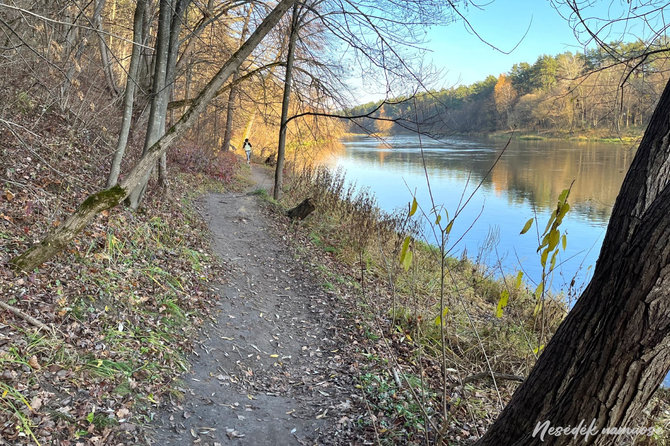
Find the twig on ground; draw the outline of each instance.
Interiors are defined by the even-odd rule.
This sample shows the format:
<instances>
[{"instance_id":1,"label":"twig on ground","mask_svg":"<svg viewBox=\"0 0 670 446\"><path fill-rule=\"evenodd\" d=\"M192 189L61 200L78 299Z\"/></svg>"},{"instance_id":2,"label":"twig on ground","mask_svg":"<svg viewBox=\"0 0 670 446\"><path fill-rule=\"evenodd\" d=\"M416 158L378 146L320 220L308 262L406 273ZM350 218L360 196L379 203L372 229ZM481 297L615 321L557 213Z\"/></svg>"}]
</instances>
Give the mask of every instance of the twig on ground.
<instances>
[{"instance_id":1,"label":"twig on ground","mask_svg":"<svg viewBox=\"0 0 670 446\"><path fill-rule=\"evenodd\" d=\"M21 318L40 329L50 332L53 330L50 327L40 321L29 315L19 309L8 304L4 302L0 301L0 307Z\"/></svg>"},{"instance_id":2,"label":"twig on ground","mask_svg":"<svg viewBox=\"0 0 670 446\"><path fill-rule=\"evenodd\" d=\"M497 380L503 380L523 382L525 379L525 377L518 375L500 373L492 372L481 372L467 377L462 380L463 384L465 384L476 381L488 378L494 378Z\"/></svg>"}]
</instances>

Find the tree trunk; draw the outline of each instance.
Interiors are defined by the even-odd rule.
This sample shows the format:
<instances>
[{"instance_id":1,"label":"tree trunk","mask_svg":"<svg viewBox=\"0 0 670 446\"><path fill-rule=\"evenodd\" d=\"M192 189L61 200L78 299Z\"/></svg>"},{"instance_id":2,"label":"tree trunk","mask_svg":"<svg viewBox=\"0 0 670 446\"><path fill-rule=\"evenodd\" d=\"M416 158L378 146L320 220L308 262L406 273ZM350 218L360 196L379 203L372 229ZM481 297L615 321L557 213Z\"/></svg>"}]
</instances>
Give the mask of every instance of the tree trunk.
<instances>
[{"instance_id":1,"label":"tree trunk","mask_svg":"<svg viewBox=\"0 0 670 446\"><path fill-rule=\"evenodd\" d=\"M539 435L532 437L538 423L548 421L552 427L577 426L582 419L587 428L593 423L594 430L629 427L661 384L670 367L670 301L668 297L670 284L670 94L669 82L653 115L617 198L591 282L547 346L528 378L517 390L507 407L478 444L482 445L528 445L541 443ZM542 444L551 445L583 444L588 445L612 445L621 440L619 436L600 434L589 436L545 436Z\"/></svg>"},{"instance_id":2,"label":"tree trunk","mask_svg":"<svg viewBox=\"0 0 670 446\"><path fill-rule=\"evenodd\" d=\"M114 97L118 96L119 92L115 82L110 61L109 53L109 49L104 36L101 16L106 0L99 0L96 4L93 20L93 23L97 32L99 47L103 69L110 94Z\"/></svg>"},{"instance_id":3,"label":"tree trunk","mask_svg":"<svg viewBox=\"0 0 670 446\"><path fill-rule=\"evenodd\" d=\"M230 143L232 139L233 123L234 110L235 106L234 103L238 88L237 82L240 75L240 70L237 70L234 74L232 80L227 104L226 117L226 121L223 142L221 147L223 151L228 151L230 147ZM248 26L253 10L253 3L249 7L242 29L240 39L240 43L241 45L246 37Z\"/></svg>"},{"instance_id":4,"label":"tree trunk","mask_svg":"<svg viewBox=\"0 0 670 446\"><path fill-rule=\"evenodd\" d=\"M191 127L224 83L249 55L260 42L279 21L286 11L293 5L296 0L281 0L246 41L226 62L195 99L193 104L171 128L155 143L147 151L119 185L93 194L62 224L44 238L42 242L32 247L22 254L11 259L11 264L24 271L30 271L57 254L100 212L115 206L122 202L128 195L128 191L133 190L140 182L147 171L151 171L162 154Z\"/></svg>"},{"instance_id":5,"label":"tree trunk","mask_svg":"<svg viewBox=\"0 0 670 446\"><path fill-rule=\"evenodd\" d=\"M287 124L287 120L290 97L292 77L292 70L294 59L295 45L298 33L299 6L294 4L292 16L290 35L286 65L285 82L283 95L277 156L277 162L275 170L275 177L273 193L274 200L278 200L281 196L281 192L283 180L283 173L285 153L285 147Z\"/></svg>"},{"instance_id":6,"label":"tree trunk","mask_svg":"<svg viewBox=\"0 0 670 446\"><path fill-rule=\"evenodd\" d=\"M307 198L300 203L300 204L293 208L287 211L287 216L292 219L298 219L303 220L308 216L315 210L315 206L310 198Z\"/></svg>"},{"instance_id":7,"label":"tree trunk","mask_svg":"<svg viewBox=\"0 0 670 446\"><path fill-rule=\"evenodd\" d=\"M139 72L141 51L140 45L143 39L143 18L146 10L147 0L138 0L134 14L133 37L133 46L124 96L124 106L122 125L119 136L107 183L107 188L110 188L117 184L119 174L120 174L121 163L126 149L131 124L135 90L136 90Z\"/></svg>"},{"instance_id":8,"label":"tree trunk","mask_svg":"<svg viewBox=\"0 0 670 446\"><path fill-rule=\"evenodd\" d=\"M183 16L190 0L160 0L159 25L156 46L155 67L152 88L152 99L149 120L143 154L165 133L167 114L167 109L175 77L175 69L179 45L179 37ZM149 171L137 187L131 191L127 201L131 209L137 209L141 202L152 171ZM167 184L165 175L166 171L166 159L161 158L161 163L159 167L159 176L164 186Z\"/></svg>"}]
</instances>

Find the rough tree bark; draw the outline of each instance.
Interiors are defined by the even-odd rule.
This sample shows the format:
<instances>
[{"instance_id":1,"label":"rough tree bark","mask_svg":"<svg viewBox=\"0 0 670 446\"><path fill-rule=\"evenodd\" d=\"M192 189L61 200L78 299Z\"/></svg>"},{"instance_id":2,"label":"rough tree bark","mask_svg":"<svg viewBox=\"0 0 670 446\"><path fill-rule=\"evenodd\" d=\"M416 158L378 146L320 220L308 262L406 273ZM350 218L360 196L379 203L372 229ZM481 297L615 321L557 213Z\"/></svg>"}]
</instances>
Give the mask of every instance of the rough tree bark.
<instances>
[{"instance_id":1,"label":"rough tree bark","mask_svg":"<svg viewBox=\"0 0 670 446\"><path fill-rule=\"evenodd\" d=\"M281 192L283 180L283 173L285 153L285 146L287 126L287 120L290 97L292 77L292 71L294 60L295 46L298 34L299 7L296 3L293 8L289 41L286 65L285 81L282 104L278 145L277 160L275 171L275 178L273 192L273 199L278 200L281 196Z\"/></svg>"},{"instance_id":2,"label":"rough tree bark","mask_svg":"<svg viewBox=\"0 0 670 446\"><path fill-rule=\"evenodd\" d=\"M117 184L119 174L120 174L121 163L127 146L128 137L132 120L134 96L138 80L140 64L141 49L143 26L143 20L147 4L147 0L138 0L134 14L133 29L133 45L124 95L123 114L122 124L115 152L107 182L107 188L111 188Z\"/></svg>"},{"instance_id":3,"label":"rough tree bark","mask_svg":"<svg viewBox=\"0 0 670 446\"><path fill-rule=\"evenodd\" d=\"M245 42L225 63L194 100L192 105L172 127L157 141L149 149L138 161L122 182L112 188L97 192L88 197L68 219L45 237L42 241L10 261L13 266L24 271L30 271L59 253L98 213L118 205L127 197L129 192L138 186L147 172L153 169L161 155L180 137L190 128L225 82L276 24L296 0L281 0Z\"/></svg>"},{"instance_id":4,"label":"rough tree bark","mask_svg":"<svg viewBox=\"0 0 670 446\"><path fill-rule=\"evenodd\" d=\"M617 198L592 280L545 349L526 381L519 387L500 417L477 444L481 446L496 445L614 445L622 439L615 435L544 436L544 442L532 433L540 422L549 421L552 427L577 426L583 420L586 427L593 426L599 433L604 428L636 427L631 424L661 384L670 366L670 84L668 83L653 115Z\"/></svg>"}]
</instances>

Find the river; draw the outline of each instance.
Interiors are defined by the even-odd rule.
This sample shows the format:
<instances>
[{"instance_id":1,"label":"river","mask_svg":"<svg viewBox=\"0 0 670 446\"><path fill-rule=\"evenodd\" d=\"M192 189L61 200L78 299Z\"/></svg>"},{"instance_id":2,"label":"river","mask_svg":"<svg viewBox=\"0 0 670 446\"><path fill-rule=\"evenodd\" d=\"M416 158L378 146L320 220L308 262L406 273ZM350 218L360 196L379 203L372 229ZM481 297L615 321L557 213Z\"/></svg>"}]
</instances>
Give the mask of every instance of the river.
<instances>
[{"instance_id":1,"label":"river","mask_svg":"<svg viewBox=\"0 0 670 446\"><path fill-rule=\"evenodd\" d=\"M436 206L443 206L451 217L463 202L481 185L455 221L448 245L452 255L461 255L465 249L470 258L480 260L499 276L501 268L508 274L523 269L527 281L536 283L541 278L542 270L537 252L538 238L535 227L523 236L519 234L525 222L536 214L543 230L562 190L573 184L568 201L572 207L560 227L567 232L567 248L559 254L559 266L551 279L550 288L573 296L589 280L599 252L613 204L634 154L634 148L622 144L563 141L533 141L515 140L509 144L493 169L488 173L508 141L499 139L447 138L438 141L413 135L397 135L382 140L361 135L343 140L344 150L327 162L328 167L344 169L348 181L356 183L358 187L367 188L376 195L379 207L389 212L399 208L406 209L414 193L423 210L428 211L432 208L424 170L424 160ZM574 277L573 294L567 292ZM425 235L427 241L434 242L434 236Z\"/></svg>"}]
</instances>

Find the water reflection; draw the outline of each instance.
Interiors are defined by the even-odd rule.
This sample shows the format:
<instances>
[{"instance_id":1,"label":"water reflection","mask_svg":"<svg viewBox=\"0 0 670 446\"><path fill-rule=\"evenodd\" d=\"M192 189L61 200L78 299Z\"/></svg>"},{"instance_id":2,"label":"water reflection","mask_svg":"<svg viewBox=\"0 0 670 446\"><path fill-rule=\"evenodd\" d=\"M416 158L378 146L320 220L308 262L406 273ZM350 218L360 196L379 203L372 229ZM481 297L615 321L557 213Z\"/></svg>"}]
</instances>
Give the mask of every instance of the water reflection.
<instances>
[{"instance_id":1,"label":"water reflection","mask_svg":"<svg viewBox=\"0 0 670 446\"><path fill-rule=\"evenodd\" d=\"M608 221L611 209L634 153L633 149L619 145L588 142L556 141L512 141L489 176L486 175L505 145L506 141L452 139L440 141L422 140L425 163L433 179L439 181L444 179L465 182L470 175L470 181L479 183L484 178L484 184L493 188L498 196L505 194L512 203L520 204L527 200L539 208L554 207L556 199L562 190L575 180L570 201L574 211L596 224L604 224ZM383 142L372 138L353 138L343 143L348 150L344 156L353 157L373 168L396 168L403 165L403 171L410 173L420 173L423 168L418 138L411 136L396 136Z\"/></svg>"},{"instance_id":2,"label":"water reflection","mask_svg":"<svg viewBox=\"0 0 670 446\"><path fill-rule=\"evenodd\" d=\"M511 141L492 171L488 173L507 141L498 140L453 138L440 141L422 139L421 144L416 136L395 136L384 141L362 136L343 141L346 151L329 162L331 166L345 169L349 180L370 188L377 196L381 207L389 211L406 205L411 198L410 190L415 192L424 209L430 209L423 164L424 159L436 201L453 214L465 192L465 197L483 180L482 186L455 225L452 239L464 238L454 254L466 249L469 254L478 252L492 227L501 234L497 254L491 253L483 259L491 265L497 264L499 256L507 270L522 268L536 281L542 271L536 257L537 239L530 235L518 236L526 220L536 214L541 222L546 222L560 192L574 182L570 198L572 208L562 227L568 230L568 250L562 255L565 262L552 288L559 289L579 271L584 272L588 265L594 265L612 207L634 152L631 148L618 145L564 141Z\"/></svg>"}]
</instances>

